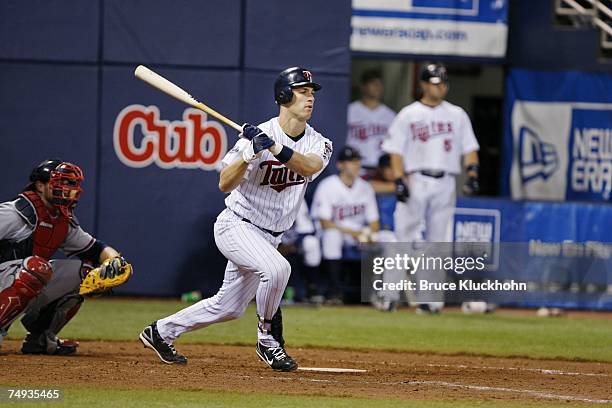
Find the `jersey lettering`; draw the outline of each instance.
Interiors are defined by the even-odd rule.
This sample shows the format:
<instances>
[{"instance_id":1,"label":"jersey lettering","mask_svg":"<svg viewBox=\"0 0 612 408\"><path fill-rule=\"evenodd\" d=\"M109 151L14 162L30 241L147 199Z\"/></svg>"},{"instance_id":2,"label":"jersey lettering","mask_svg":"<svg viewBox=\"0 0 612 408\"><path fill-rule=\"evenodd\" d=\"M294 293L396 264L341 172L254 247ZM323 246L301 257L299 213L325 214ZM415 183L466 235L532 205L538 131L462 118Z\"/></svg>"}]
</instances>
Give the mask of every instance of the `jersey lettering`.
<instances>
[{"instance_id":1,"label":"jersey lettering","mask_svg":"<svg viewBox=\"0 0 612 408\"><path fill-rule=\"evenodd\" d=\"M264 177L260 185L265 186L270 185L273 190L280 192L289 187L306 183L305 179L300 175L285 167L281 162L272 160L264 161L259 164L260 169L265 169Z\"/></svg>"}]
</instances>

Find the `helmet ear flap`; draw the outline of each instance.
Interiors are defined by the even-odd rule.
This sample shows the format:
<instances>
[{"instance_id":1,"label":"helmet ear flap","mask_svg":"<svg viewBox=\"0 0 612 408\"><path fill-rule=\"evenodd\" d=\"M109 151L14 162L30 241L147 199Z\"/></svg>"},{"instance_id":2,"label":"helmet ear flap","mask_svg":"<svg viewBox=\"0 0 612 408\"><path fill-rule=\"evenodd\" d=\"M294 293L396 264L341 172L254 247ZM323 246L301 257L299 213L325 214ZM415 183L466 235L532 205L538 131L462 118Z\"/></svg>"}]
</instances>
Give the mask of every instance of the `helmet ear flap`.
<instances>
[{"instance_id":1,"label":"helmet ear flap","mask_svg":"<svg viewBox=\"0 0 612 408\"><path fill-rule=\"evenodd\" d=\"M292 88L288 86L283 89L278 95L277 100L276 100L279 105L288 104L286 103L292 102L291 101L293 97L293 93Z\"/></svg>"}]
</instances>

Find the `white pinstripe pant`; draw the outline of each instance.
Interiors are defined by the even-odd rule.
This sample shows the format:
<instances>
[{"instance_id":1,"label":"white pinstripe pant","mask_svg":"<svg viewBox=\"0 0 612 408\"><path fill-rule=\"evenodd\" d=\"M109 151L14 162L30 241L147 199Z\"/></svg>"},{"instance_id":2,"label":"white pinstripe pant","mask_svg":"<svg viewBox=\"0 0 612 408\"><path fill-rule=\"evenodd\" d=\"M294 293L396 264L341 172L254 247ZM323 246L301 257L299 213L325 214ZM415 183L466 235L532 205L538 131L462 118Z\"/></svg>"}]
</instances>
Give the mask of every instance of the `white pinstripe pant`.
<instances>
[{"instance_id":1,"label":"white pinstripe pant","mask_svg":"<svg viewBox=\"0 0 612 408\"><path fill-rule=\"evenodd\" d=\"M217 294L194 304L157 322L158 331L163 339L171 343L183 333L205 327L212 324L238 318L243 314L249 302L256 296L257 314L271 320L279 305L288 281L291 270L290 264L276 249L282 237L274 237L255 226L244 221L230 210L226 209L218 217L214 227L215 241L219 249L228 260L222 285ZM258 338L266 346L277 346L272 336L263 334L258 329Z\"/></svg>"}]
</instances>

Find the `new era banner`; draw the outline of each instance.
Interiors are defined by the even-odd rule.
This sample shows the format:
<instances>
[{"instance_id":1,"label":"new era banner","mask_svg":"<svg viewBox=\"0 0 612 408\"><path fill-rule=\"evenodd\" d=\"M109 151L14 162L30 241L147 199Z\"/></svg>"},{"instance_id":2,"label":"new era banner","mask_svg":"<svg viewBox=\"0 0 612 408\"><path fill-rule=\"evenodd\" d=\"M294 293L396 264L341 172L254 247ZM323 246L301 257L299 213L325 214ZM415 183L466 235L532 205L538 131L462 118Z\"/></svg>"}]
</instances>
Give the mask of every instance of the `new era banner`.
<instances>
[{"instance_id":1,"label":"new era banner","mask_svg":"<svg viewBox=\"0 0 612 408\"><path fill-rule=\"evenodd\" d=\"M508 177L511 195L515 199L574 200L611 201L612 183L612 75L569 72L540 72L521 70L512 70L507 81L507 115L505 135L506 173Z\"/></svg>"},{"instance_id":2,"label":"new era banner","mask_svg":"<svg viewBox=\"0 0 612 408\"><path fill-rule=\"evenodd\" d=\"M507 1L503 0L353 0L351 47L352 51L391 53L501 58L505 56L507 39Z\"/></svg>"}]
</instances>

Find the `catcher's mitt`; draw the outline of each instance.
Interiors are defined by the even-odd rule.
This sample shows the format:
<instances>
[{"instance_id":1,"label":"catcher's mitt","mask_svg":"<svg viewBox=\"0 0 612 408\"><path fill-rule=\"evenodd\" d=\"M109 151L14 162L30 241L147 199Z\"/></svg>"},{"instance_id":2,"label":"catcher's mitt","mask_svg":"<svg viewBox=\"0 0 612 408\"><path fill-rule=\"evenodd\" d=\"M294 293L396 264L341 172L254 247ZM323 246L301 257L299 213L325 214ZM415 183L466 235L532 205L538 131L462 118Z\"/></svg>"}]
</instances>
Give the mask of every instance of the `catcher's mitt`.
<instances>
[{"instance_id":1,"label":"catcher's mitt","mask_svg":"<svg viewBox=\"0 0 612 408\"><path fill-rule=\"evenodd\" d=\"M124 283L132 276L132 266L122 256L112 258L108 258L98 267L93 269L86 275L81 284L79 291L80 295L93 295L100 294L114 287Z\"/></svg>"}]
</instances>

